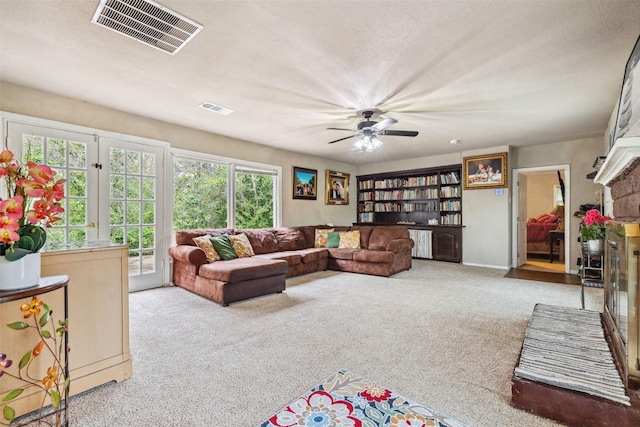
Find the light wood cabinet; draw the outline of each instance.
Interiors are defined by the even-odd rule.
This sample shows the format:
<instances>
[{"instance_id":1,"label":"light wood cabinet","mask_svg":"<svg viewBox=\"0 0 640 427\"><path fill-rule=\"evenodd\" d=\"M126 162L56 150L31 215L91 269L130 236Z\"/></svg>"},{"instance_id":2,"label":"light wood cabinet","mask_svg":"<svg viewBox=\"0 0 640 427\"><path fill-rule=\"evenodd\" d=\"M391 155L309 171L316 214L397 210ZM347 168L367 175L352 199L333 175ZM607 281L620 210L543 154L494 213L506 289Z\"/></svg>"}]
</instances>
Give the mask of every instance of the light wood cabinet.
<instances>
[{"instance_id":1,"label":"light wood cabinet","mask_svg":"<svg viewBox=\"0 0 640 427\"><path fill-rule=\"evenodd\" d=\"M97 242L80 249L72 248L42 252L41 276L69 275L68 292L69 338L70 350L69 357L71 382L70 395L74 395L112 381L120 382L132 376L132 365L129 343L128 264L128 246ZM20 306L31 299L29 298L0 305L0 341L2 345L0 352L10 354L13 360L17 360L37 342L35 336L30 336L23 331L15 331L3 326L21 319ZM54 310L52 316L56 321L63 318L64 308L63 292L55 291L41 298ZM17 414L24 414L40 407L40 400L26 394L11 402ZM0 393L12 388L16 383L0 381Z\"/></svg>"}]
</instances>

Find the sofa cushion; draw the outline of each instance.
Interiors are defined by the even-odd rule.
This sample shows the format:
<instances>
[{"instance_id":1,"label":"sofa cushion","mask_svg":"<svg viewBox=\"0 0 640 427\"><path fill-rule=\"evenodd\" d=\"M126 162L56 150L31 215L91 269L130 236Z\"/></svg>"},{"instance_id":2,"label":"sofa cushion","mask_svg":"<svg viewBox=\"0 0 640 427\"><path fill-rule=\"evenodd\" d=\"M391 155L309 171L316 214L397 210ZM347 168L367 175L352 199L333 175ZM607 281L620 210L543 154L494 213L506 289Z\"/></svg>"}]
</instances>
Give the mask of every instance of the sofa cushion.
<instances>
[{"instance_id":1,"label":"sofa cushion","mask_svg":"<svg viewBox=\"0 0 640 427\"><path fill-rule=\"evenodd\" d=\"M402 226L385 226L381 227L376 227L372 230L369 242L368 249L375 250L386 250L388 244L391 240L404 238L409 239L409 233L407 228Z\"/></svg>"},{"instance_id":2,"label":"sofa cushion","mask_svg":"<svg viewBox=\"0 0 640 427\"><path fill-rule=\"evenodd\" d=\"M336 231L332 228L327 228L329 229L315 229L314 247L319 248L326 247L328 233Z\"/></svg>"},{"instance_id":3,"label":"sofa cushion","mask_svg":"<svg viewBox=\"0 0 640 427\"><path fill-rule=\"evenodd\" d=\"M317 227L313 226L298 226L294 228L298 229L301 232L304 237L305 241L305 248L313 248L314 246L315 228Z\"/></svg>"},{"instance_id":4,"label":"sofa cushion","mask_svg":"<svg viewBox=\"0 0 640 427\"><path fill-rule=\"evenodd\" d=\"M346 248L327 248L329 258L337 259L352 260L355 252L360 251L360 249Z\"/></svg>"},{"instance_id":5,"label":"sofa cushion","mask_svg":"<svg viewBox=\"0 0 640 427\"><path fill-rule=\"evenodd\" d=\"M234 231L231 229L222 228L224 229L195 229L181 230L177 231L175 236L177 245L188 245L195 246L195 241L194 243L193 238L209 234L213 237L218 236L225 234L230 234Z\"/></svg>"},{"instance_id":6,"label":"sofa cushion","mask_svg":"<svg viewBox=\"0 0 640 427\"><path fill-rule=\"evenodd\" d=\"M274 229L246 229L244 230L236 230L236 233L242 233L246 235L251 245L255 255L274 252L279 251L278 243L274 234Z\"/></svg>"},{"instance_id":7,"label":"sofa cushion","mask_svg":"<svg viewBox=\"0 0 640 427\"><path fill-rule=\"evenodd\" d=\"M358 230L360 233L360 247L363 248L368 248L370 236L372 231L375 227L376 226L368 226L359 225L357 226L353 226L349 229L352 230Z\"/></svg>"},{"instance_id":8,"label":"sofa cushion","mask_svg":"<svg viewBox=\"0 0 640 427\"><path fill-rule=\"evenodd\" d=\"M265 254L261 254L260 257L262 258L280 260L285 260L290 266L293 265L301 264L302 260L301 255L294 251L286 251L282 252L276 252Z\"/></svg>"},{"instance_id":9,"label":"sofa cushion","mask_svg":"<svg viewBox=\"0 0 640 427\"><path fill-rule=\"evenodd\" d=\"M232 245L234 252L240 257L250 257L255 255L250 242L245 234L241 233L242 234L230 235L228 237Z\"/></svg>"},{"instance_id":10,"label":"sofa cushion","mask_svg":"<svg viewBox=\"0 0 640 427\"><path fill-rule=\"evenodd\" d=\"M286 261L264 258L262 255L249 258L238 258L231 260L212 263L201 266L198 274L202 277L228 283L235 283L248 280L263 278L287 273L288 265Z\"/></svg>"},{"instance_id":11,"label":"sofa cushion","mask_svg":"<svg viewBox=\"0 0 640 427\"><path fill-rule=\"evenodd\" d=\"M302 249L306 247L306 242L303 234L297 228L293 227L285 227L281 228L274 229L275 236L278 243L279 251L286 251L293 250Z\"/></svg>"},{"instance_id":12,"label":"sofa cushion","mask_svg":"<svg viewBox=\"0 0 640 427\"><path fill-rule=\"evenodd\" d=\"M360 239L360 233L357 229L353 231L341 232L339 234L339 248L361 248Z\"/></svg>"},{"instance_id":13,"label":"sofa cushion","mask_svg":"<svg viewBox=\"0 0 640 427\"><path fill-rule=\"evenodd\" d=\"M231 242L227 234L210 238L216 251L220 256L224 260L231 260L239 257L234 250Z\"/></svg>"},{"instance_id":14,"label":"sofa cushion","mask_svg":"<svg viewBox=\"0 0 640 427\"><path fill-rule=\"evenodd\" d=\"M328 257L328 251L324 248L307 248L299 250L295 252L300 255L302 260L302 263L306 264L310 264L319 261Z\"/></svg>"},{"instance_id":15,"label":"sofa cushion","mask_svg":"<svg viewBox=\"0 0 640 427\"><path fill-rule=\"evenodd\" d=\"M353 260L361 262L382 263L391 263L393 260L393 253L388 251L370 250L361 250L353 253Z\"/></svg>"},{"instance_id":16,"label":"sofa cushion","mask_svg":"<svg viewBox=\"0 0 640 427\"><path fill-rule=\"evenodd\" d=\"M221 260L220 256L215 249L211 241L211 235L208 234L206 235L193 238L193 240L198 247L205 252L206 257L208 262L211 262Z\"/></svg>"},{"instance_id":17,"label":"sofa cushion","mask_svg":"<svg viewBox=\"0 0 640 427\"><path fill-rule=\"evenodd\" d=\"M341 238L340 234L342 233L337 232L333 231L335 232L331 232L327 233L327 237L326 246L328 248L338 248L340 244L340 240Z\"/></svg>"}]
</instances>

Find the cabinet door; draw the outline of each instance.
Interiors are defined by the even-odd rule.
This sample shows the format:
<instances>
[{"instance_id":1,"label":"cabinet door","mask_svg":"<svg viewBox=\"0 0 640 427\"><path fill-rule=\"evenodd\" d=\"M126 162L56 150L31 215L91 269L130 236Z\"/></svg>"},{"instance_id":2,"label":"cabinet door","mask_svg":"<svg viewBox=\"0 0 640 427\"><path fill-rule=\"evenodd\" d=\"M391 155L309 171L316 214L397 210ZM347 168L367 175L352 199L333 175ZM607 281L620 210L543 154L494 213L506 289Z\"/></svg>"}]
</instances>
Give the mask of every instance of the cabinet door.
<instances>
[{"instance_id":1,"label":"cabinet door","mask_svg":"<svg viewBox=\"0 0 640 427\"><path fill-rule=\"evenodd\" d=\"M437 260L457 262L461 262L462 255L461 250L461 229L447 228L445 229L433 229L433 257Z\"/></svg>"}]
</instances>

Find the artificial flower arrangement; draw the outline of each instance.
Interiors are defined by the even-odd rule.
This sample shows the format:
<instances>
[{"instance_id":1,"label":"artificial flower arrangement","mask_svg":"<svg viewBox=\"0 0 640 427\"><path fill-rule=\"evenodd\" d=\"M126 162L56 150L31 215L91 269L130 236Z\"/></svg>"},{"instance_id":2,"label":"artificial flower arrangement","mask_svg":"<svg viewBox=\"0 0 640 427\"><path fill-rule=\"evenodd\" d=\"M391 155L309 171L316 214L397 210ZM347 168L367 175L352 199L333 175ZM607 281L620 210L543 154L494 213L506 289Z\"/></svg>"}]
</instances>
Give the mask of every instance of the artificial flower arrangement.
<instances>
[{"instance_id":1,"label":"artificial flower arrangement","mask_svg":"<svg viewBox=\"0 0 640 427\"><path fill-rule=\"evenodd\" d=\"M0 151L0 179L5 178L6 198L0 197L0 256L4 256L7 261L15 261L29 254L38 252L44 245L46 241L46 233L42 226L49 227L61 219L60 215L65 211L60 202L64 197L64 179L55 180L56 172L46 165L40 165L33 162L20 163L9 150Z\"/></svg>"},{"instance_id":2,"label":"artificial flower arrangement","mask_svg":"<svg viewBox=\"0 0 640 427\"><path fill-rule=\"evenodd\" d=\"M585 224L581 229L581 237L583 242L586 241L604 239L605 235L605 230L604 225L607 220L611 220L611 217L602 215L598 209L592 209L587 211L583 220Z\"/></svg>"},{"instance_id":3,"label":"artificial flower arrangement","mask_svg":"<svg viewBox=\"0 0 640 427\"><path fill-rule=\"evenodd\" d=\"M0 353L0 378L4 375L21 381L25 384L10 391L0 399L0 405L3 405L2 412L4 419L10 423L15 417L15 411L8 403L20 396L25 390L34 387L41 389L44 394L38 417L40 421L39 426L43 422L50 426L60 426L66 423L68 414L66 402L64 406L65 417L60 406L61 401L67 397L70 381L66 368L67 359L66 354L69 350L65 340L68 328L68 319L58 321L57 328L53 321L51 308L41 300L33 296L30 303L21 305L20 309L24 314L23 319L32 319L32 325L26 321L19 321L6 325L13 330L21 330L36 329L38 336L38 343L23 355L18 364L18 372L14 374L6 370L13 365L13 361L4 353ZM33 362L44 351L53 357L52 365L47 368L46 373L42 378L37 377L31 372ZM55 412L53 419L44 416L43 410L50 402ZM36 317L43 311L39 319ZM9 425L1 421L1 425Z\"/></svg>"}]
</instances>

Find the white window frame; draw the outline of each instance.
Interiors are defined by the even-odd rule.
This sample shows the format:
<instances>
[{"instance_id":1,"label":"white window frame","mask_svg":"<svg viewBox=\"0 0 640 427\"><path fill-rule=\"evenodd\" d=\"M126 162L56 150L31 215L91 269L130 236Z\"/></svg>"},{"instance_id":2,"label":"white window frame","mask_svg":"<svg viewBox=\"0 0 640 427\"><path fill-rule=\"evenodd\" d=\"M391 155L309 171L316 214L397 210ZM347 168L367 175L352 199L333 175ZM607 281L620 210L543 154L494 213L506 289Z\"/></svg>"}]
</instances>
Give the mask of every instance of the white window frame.
<instances>
[{"instance_id":1,"label":"white window frame","mask_svg":"<svg viewBox=\"0 0 640 427\"><path fill-rule=\"evenodd\" d=\"M175 157L196 161L206 161L228 166L227 205L227 226L230 228L235 228L235 172L256 173L274 176L276 177L276 182L274 186L274 228L281 227L282 221L282 167L278 166L243 160L210 154L196 151L173 148L171 150L171 164L170 185L171 201L168 205L170 209L168 217L173 219L174 168L173 167ZM168 228L173 230L173 223Z\"/></svg>"}]
</instances>

